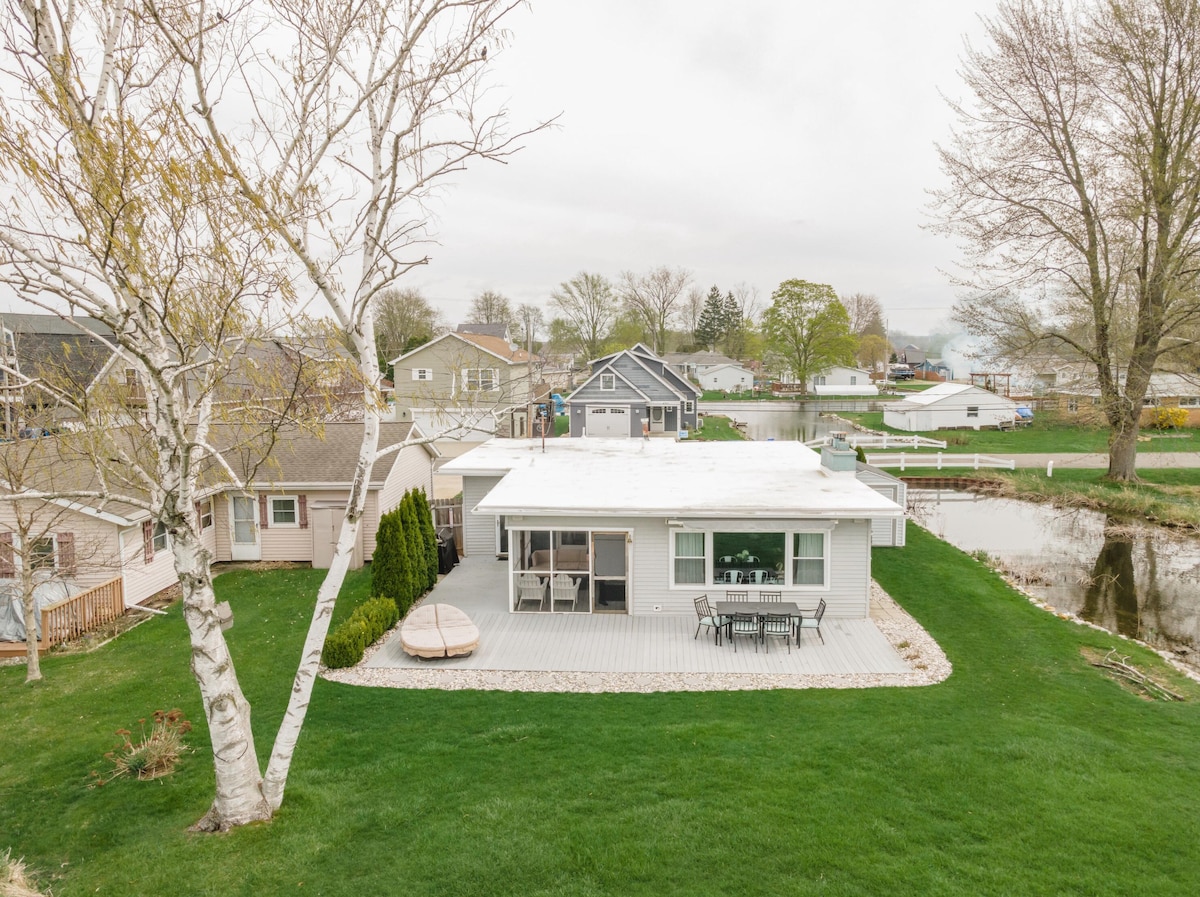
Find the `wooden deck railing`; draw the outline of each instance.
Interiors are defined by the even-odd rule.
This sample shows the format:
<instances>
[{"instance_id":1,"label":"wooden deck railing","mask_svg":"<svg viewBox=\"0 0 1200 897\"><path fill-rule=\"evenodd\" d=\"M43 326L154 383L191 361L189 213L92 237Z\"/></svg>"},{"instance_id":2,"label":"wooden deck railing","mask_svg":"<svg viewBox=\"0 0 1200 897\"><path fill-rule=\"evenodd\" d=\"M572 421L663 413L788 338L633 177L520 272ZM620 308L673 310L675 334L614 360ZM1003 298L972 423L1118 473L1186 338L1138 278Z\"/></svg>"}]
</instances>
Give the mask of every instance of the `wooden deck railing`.
<instances>
[{"instance_id":1,"label":"wooden deck railing","mask_svg":"<svg viewBox=\"0 0 1200 897\"><path fill-rule=\"evenodd\" d=\"M992 468L1015 469L1015 461L1011 459L1003 459L980 454L945 454L938 452L936 456L920 455L914 453L880 454L867 455L868 461L872 466L892 468L897 468L901 471L911 468L971 468L977 470L981 468Z\"/></svg>"},{"instance_id":2,"label":"wooden deck railing","mask_svg":"<svg viewBox=\"0 0 1200 897\"><path fill-rule=\"evenodd\" d=\"M42 641L47 647L76 638L121 616L125 610L122 577L117 577L78 594L43 608L42 613Z\"/></svg>"}]
</instances>

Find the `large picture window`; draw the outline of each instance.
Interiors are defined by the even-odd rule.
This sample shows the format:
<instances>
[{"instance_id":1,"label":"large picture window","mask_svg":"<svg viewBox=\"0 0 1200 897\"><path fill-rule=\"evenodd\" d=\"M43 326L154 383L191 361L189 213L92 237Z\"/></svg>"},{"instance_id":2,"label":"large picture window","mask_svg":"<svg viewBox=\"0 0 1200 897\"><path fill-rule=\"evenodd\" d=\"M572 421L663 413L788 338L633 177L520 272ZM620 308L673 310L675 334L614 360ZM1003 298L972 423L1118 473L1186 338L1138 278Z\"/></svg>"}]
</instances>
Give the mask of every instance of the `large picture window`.
<instances>
[{"instance_id":1,"label":"large picture window","mask_svg":"<svg viewBox=\"0 0 1200 897\"><path fill-rule=\"evenodd\" d=\"M828 586L828 531L739 532L733 531L691 531L679 529L672 532L671 581L673 586L682 587L704 585L723 586L733 590L759 586L775 586L783 588L824 588Z\"/></svg>"},{"instance_id":2,"label":"large picture window","mask_svg":"<svg viewBox=\"0 0 1200 897\"><path fill-rule=\"evenodd\" d=\"M675 532L674 580L676 584L701 584L705 582L705 567L706 563L705 546L705 534L701 532Z\"/></svg>"}]
</instances>

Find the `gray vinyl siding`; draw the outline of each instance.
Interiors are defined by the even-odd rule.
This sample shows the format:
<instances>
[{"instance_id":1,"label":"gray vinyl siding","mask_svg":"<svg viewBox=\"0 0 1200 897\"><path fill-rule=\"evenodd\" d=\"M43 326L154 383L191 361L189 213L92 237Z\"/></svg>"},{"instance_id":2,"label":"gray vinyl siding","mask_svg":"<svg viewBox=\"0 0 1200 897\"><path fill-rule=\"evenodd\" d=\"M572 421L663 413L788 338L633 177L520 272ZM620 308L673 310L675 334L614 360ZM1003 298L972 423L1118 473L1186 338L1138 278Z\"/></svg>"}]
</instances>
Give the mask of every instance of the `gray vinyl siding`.
<instances>
[{"instance_id":1,"label":"gray vinyl siding","mask_svg":"<svg viewBox=\"0 0 1200 897\"><path fill-rule=\"evenodd\" d=\"M906 508L906 484L901 480L883 471L860 464L856 473L857 479L878 493L899 505L902 508ZM880 518L872 521L872 542L873 546L901 547L906 544L906 518Z\"/></svg>"},{"instance_id":2,"label":"gray vinyl siding","mask_svg":"<svg viewBox=\"0 0 1200 897\"><path fill-rule=\"evenodd\" d=\"M572 394L569 398L568 403L573 405L584 404L595 404L599 405L613 403L620 404L632 402L644 402L645 398L619 377L616 377L614 383L615 388L611 390L604 390L600 388L600 382L599 378Z\"/></svg>"},{"instance_id":3,"label":"gray vinyl siding","mask_svg":"<svg viewBox=\"0 0 1200 897\"><path fill-rule=\"evenodd\" d=\"M496 525L494 516L473 513L474 508L499 482L502 476L463 476L463 506L464 518L463 551L464 555L485 557L496 553Z\"/></svg>"},{"instance_id":4,"label":"gray vinyl siding","mask_svg":"<svg viewBox=\"0 0 1200 897\"><path fill-rule=\"evenodd\" d=\"M707 594L711 600L719 600L725 589L717 585L670 588L671 563L669 529L664 519L564 517L537 517L525 516L520 528L543 529L575 529L597 531L630 531L633 539L629 589L631 614L694 614L694 598ZM803 589L767 586L765 590L782 592L784 601L793 601L803 608L816 606L822 597L827 603L826 616L859 619L869 616L870 554L871 529L868 521L839 521L830 534L829 588L825 589ZM804 520L779 521L779 531L805 530ZM763 587L743 586L753 596ZM736 521L730 521L728 530L736 531ZM824 528L826 523L814 523L815 528Z\"/></svg>"}]
</instances>

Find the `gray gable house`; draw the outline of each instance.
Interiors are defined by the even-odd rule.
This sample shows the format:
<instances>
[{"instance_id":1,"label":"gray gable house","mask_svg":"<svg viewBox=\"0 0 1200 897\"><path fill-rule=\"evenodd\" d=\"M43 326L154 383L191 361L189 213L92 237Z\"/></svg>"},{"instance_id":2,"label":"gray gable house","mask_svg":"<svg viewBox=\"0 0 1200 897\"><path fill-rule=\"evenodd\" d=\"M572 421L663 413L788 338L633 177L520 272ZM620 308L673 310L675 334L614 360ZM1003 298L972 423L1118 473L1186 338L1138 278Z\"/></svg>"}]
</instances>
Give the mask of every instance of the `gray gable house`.
<instances>
[{"instance_id":1,"label":"gray gable house","mask_svg":"<svg viewBox=\"0 0 1200 897\"><path fill-rule=\"evenodd\" d=\"M617 352L593 361L591 377L569 396L566 403L569 416L571 436L631 438L648 433L675 434L684 429L695 430L697 423L697 403L701 391L677 372L664 360L639 343L630 349Z\"/></svg>"}]
</instances>

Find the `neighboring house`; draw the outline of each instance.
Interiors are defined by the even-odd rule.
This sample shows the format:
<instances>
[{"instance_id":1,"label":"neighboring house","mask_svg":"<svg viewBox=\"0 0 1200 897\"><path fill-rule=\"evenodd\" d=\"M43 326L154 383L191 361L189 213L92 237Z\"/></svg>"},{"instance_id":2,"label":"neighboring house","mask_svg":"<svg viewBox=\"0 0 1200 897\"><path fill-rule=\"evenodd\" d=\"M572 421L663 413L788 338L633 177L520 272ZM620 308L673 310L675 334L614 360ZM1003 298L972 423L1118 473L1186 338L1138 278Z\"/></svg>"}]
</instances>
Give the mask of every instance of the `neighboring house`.
<instances>
[{"instance_id":1,"label":"neighboring house","mask_svg":"<svg viewBox=\"0 0 1200 897\"><path fill-rule=\"evenodd\" d=\"M698 382L702 374L716 367L727 365L740 366L737 360L716 352L702 351L690 353L665 353L663 359L687 379Z\"/></svg>"},{"instance_id":2,"label":"neighboring house","mask_svg":"<svg viewBox=\"0 0 1200 897\"><path fill-rule=\"evenodd\" d=\"M507 581L512 611L554 611L554 602L534 602L539 588L560 576L573 583L575 613L683 614L692 612L694 598L724 599L726 591L775 591L807 608L825 599L830 617L864 618L869 614L873 529L879 524L878 540L903 538L904 506L880 493L892 489L895 480L879 470L874 485L859 482L854 451L829 445L819 454L798 442L691 443L662 440L557 440L545 445L529 440L492 440L447 463L442 471L463 476L465 553L507 556L507 565L496 572Z\"/></svg>"},{"instance_id":3,"label":"neighboring house","mask_svg":"<svg viewBox=\"0 0 1200 897\"><path fill-rule=\"evenodd\" d=\"M675 434L684 429L695 430L697 422L697 402L702 392L641 343L629 349L614 353L592 362L592 375L567 398L571 437L638 437L646 430L650 433Z\"/></svg>"},{"instance_id":4,"label":"neighboring house","mask_svg":"<svg viewBox=\"0 0 1200 897\"><path fill-rule=\"evenodd\" d=\"M1155 407L1182 408L1187 412L1186 427L1200 426L1200 374L1159 371L1151 374L1140 425L1145 426L1152 424ZM1101 423L1104 419L1099 390L1093 375L1089 377L1062 378L1058 387L1047 389L1039 400L1039 408L1055 408L1082 423ZM1124 388L1123 376L1120 387Z\"/></svg>"},{"instance_id":5,"label":"neighboring house","mask_svg":"<svg viewBox=\"0 0 1200 897\"><path fill-rule=\"evenodd\" d=\"M441 435L465 441L482 441L493 436L526 435L528 423L528 408L536 358L504 338L490 333L451 332L442 335L392 360L396 419L415 422L428 434ZM477 327L503 325L463 325Z\"/></svg>"},{"instance_id":6,"label":"neighboring house","mask_svg":"<svg viewBox=\"0 0 1200 897\"><path fill-rule=\"evenodd\" d=\"M918 365L926 360L926 354L925 350L912 344L909 344L902 347L898 354L898 361L911 366Z\"/></svg>"},{"instance_id":7,"label":"neighboring house","mask_svg":"<svg viewBox=\"0 0 1200 897\"><path fill-rule=\"evenodd\" d=\"M74 418L74 414L61 409L49 391L22 385L26 380L39 379L81 394L89 389L109 363L113 353L106 341L112 331L99 321L89 318L66 319L50 314L5 313L0 313L0 363L5 370L0 370L0 438L16 438L20 430L30 426L49 427Z\"/></svg>"},{"instance_id":8,"label":"neighboring house","mask_svg":"<svg viewBox=\"0 0 1200 897\"><path fill-rule=\"evenodd\" d=\"M708 368L698 375L698 382L704 391L721 390L728 392L740 392L752 390L754 383L754 372L734 363L717 365Z\"/></svg>"},{"instance_id":9,"label":"neighboring house","mask_svg":"<svg viewBox=\"0 0 1200 897\"><path fill-rule=\"evenodd\" d=\"M911 394L901 401L885 405L883 423L887 426L910 432L968 428L978 430L985 427L1004 427L1013 424L1017 417L1018 403L985 389L961 383L943 382L922 392Z\"/></svg>"},{"instance_id":10,"label":"neighboring house","mask_svg":"<svg viewBox=\"0 0 1200 897\"><path fill-rule=\"evenodd\" d=\"M813 392L818 395L878 395L878 388L872 380L870 372L862 369L840 366L833 366L823 372L813 376L811 382Z\"/></svg>"},{"instance_id":11,"label":"neighboring house","mask_svg":"<svg viewBox=\"0 0 1200 897\"><path fill-rule=\"evenodd\" d=\"M203 490L197 506L203 543L215 561L299 561L324 569L330 563L358 455L362 423L333 423L324 426L324 439L298 430L282 431L268 459L252 477L247 493L216 482ZM123 579L126 605L138 604L177 582L169 533L141 508L123 502L64 501L47 502L53 512L53 534L46 547L45 570L58 572L72 593L118 576ZM416 444L383 456L374 465L352 563L356 568L372 558L380 515L395 508L407 490L420 487L432 495L433 463L439 452L430 444ZM64 473L80 488L95 480L88 462L59 455L57 437L24 441L31 451L44 451L54 467L54 480L62 490ZM0 578L14 575L12 550L2 549L14 541L13 507L0 501ZM422 435L412 424L385 423L381 429L381 447ZM244 462L240 450L226 453L226 462L240 474ZM222 474L210 464L206 477L215 481Z\"/></svg>"}]
</instances>

